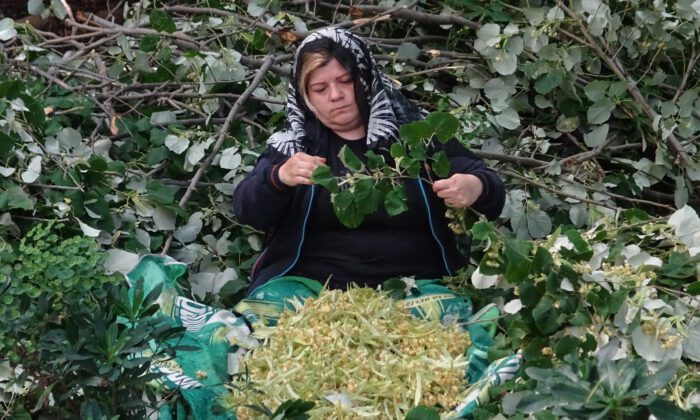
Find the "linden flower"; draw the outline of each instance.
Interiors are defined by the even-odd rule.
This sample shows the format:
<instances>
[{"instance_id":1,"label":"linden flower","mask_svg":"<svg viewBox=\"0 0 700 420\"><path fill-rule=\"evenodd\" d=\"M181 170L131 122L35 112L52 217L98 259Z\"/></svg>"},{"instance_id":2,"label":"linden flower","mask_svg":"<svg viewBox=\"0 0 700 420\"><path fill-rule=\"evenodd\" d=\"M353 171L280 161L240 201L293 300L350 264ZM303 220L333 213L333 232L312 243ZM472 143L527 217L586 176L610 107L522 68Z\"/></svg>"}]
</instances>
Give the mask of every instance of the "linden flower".
<instances>
[{"instance_id":1,"label":"linden flower","mask_svg":"<svg viewBox=\"0 0 700 420\"><path fill-rule=\"evenodd\" d=\"M253 418L256 414L244 405L275 407L290 399L303 398L317 403L309 413L312 419L353 418L371 413L377 418L403 418L414 405L441 405L446 412L458 404L466 390L465 374L467 362L465 354L471 344L469 335L456 325L443 326L437 321L422 320L412 317L403 302L392 300L382 293L369 289L354 288L347 291L323 291L319 297L293 313L285 313L261 347L247 354L243 361L249 375L239 378L233 385L234 390L225 398L225 405L235 410L239 419ZM333 401L344 400L342 407Z\"/></svg>"}]
</instances>

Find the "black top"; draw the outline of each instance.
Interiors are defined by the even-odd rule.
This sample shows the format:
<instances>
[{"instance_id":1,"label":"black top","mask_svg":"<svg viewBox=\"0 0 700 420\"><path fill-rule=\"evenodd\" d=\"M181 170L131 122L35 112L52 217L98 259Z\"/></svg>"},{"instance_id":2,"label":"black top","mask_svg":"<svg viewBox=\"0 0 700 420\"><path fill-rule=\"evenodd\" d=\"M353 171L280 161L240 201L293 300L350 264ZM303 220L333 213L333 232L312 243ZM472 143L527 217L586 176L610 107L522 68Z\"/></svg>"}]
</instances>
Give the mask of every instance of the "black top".
<instances>
[{"instance_id":1,"label":"black top","mask_svg":"<svg viewBox=\"0 0 700 420\"><path fill-rule=\"evenodd\" d=\"M366 217L358 228L350 229L341 224L334 213L328 189L320 188L313 203L299 261L289 274L307 277L325 283L328 279L328 289L346 289L349 282L363 286L374 287L389 278L400 276L414 276L420 279L439 278L447 274L440 252L431 232L426 211L416 184L406 183L408 211L392 217L382 208ZM364 139L348 141L331 135L326 163L335 175L342 175L346 170L338 156L341 147L347 145L362 161L367 147Z\"/></svg>"}]
</instances>

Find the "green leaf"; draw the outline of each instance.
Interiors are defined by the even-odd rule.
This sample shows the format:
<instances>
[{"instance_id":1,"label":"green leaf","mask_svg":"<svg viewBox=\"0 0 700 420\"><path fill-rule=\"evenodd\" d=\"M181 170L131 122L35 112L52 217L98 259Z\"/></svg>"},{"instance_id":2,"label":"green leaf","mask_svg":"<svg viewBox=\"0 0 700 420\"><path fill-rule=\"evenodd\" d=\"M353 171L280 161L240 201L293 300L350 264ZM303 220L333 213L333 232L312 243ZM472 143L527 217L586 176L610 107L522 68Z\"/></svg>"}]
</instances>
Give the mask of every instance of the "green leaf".
<instances>
[{"instance_id":1,"label":"green leaf","mask_svg":"<svg viewBox=\"0 0 700 420\"><path fill-rule=\"evenodd\" d=\"M168 153L168 149L163 146L153 146L148 149L146 156L146 162L149 166L154 167L166 160Z\"/></svg>"},{"instance_id":2,"label":"green leaf","mask_svg":"<svg viewBox=\"0 0 700 420\"><path fill-rule=\"evenodd\" d=\"M566 248L560 249L560 254L565 257L576 261L589 260L593 255L593 251L588 243L577 230L571 229L566 232L567 237L574 245L574 249L570 250Z\"/></svg>"},{"instance_id":3,"label":"green leaf","mask_svg":"<svg viewBox=\"0 0 700 420\"><path fill-rule=\"evenodd\" d=\"M419 56L421 51L416 44L409 42L401 43L396 53L396 59L399 60L415 59Z\"/></svg>"},{"instance_id":4,"label":"green leaf","mask_svg":"<svg viewBox=\"0 0 700 420\"><path fill-rule=\"evenodd\" d=\"M490 238L495 232L495 228L492 222L480 221L473 225L471 231L474 239L479 240L485 240Z\"/></svg>"},{"instance_id":5,"label":"green leaf","mask_svg":"<svg viewBox=\"0 0 700 420\"><path fill-rule=\"evenodd\" d=\"M441 142L444 143L455 137L459 127L459 121L456 117L449 113L443 112L433 112L427 116L424 120L430 127Z\"/></svg>"},{"instance_id":6,"label":"green leaf","mask_svg":"<svg viewBox=\"0 0 700 420\"><path fill-rule=\"evenodd\" d=\"M563 80L563 72L559 69L552 69L537 81L534 85L535 90L540 94L544 95L550 92L556 88L560 86Z\"/></svg>"},{"instance_id":7,"label":"green leaf","mask_svg":"<svg viewBox=\"0 0 700 420\"><path fill-rule=\"evenodd\" d=\"M163 32L172 33L176 31L176 26L174 21L167 12L163 10L155 9L149 14L149 18L151 25L155 30Z\"/></svg>"},{"instance_id":8,"label":"green leaf","mask_svg":"<svg viewBox=\"0 0 700 420\"><path fill-rule=\"evenodd\" d=\"M4 133L0 131L0 159L4 160L11 156L16 144L20 144L19 139L15 139Z\"/></svg>"},{"instance_id":9,"label":"green leaf","mask_svg":"<svg viewBox=\"0 0 700 420\"><path fill-rule=\"evenodd\" d=\"M585 403L590 391L583 384L573 383L559 383L550 388L553 397L555 397L559 402L574 403Z\"/></svg>"},{"instance_id":10,"label":"green leaf","mask_svg":"<svg viewBox=\"0 0 700 420\"><path fill-rule=\"evenodd\" d=\"M406 283L399 278L395 277L387 280L381 283L381 290L389 295L393 299L403 299L405 296Z\"/></svg>"},{"instance_id":11,"label":"green leaf","mask_svg":"<svg viewBox=\"0 0 700 420\"><path fill-rule=\"evenodd\" d=\"M14 21L9 18L0 19L0 41L8 41L13 38L17 35L17 31L14 27Z\"/></svg>"},{"instance_id":12,"label":"green leaf","mask_svg":"<svg viewBox=\"0 0 700 420\"><path fill-rule=\"evenodd\" d=\"M0 98L4 98L9 100L17 98L21 94L24 84L18 80L10 80L1 82L0 83Z\"/></svg>"},{"instance_id":13,"label":"green leaf","mask_svg":"<svg viewBox=\"0 0 700 420\"><path fill-rule=\"evenodd\" d=\"M591 132L584 134L584 142L588 147L593 148L602 145L608 137L609 127L608 123L594 128Z\"/></svg>"},{"instance_id":14,"label":"green leaf","mask_svg":"<svg viewBox=\"0 0 700 420\"><path fill-rule=\"evenodd\" d=\"M411 409L406 415L405 420L440 420L440 415L434 408L422 405L420 405Z\"/></svg>"},{"instance_id":15,"label":"green leaf","mask_svg":"<svg viewBox=\"0 0 700 420\"><path fill-rule=\"evenodd\" d=\"M415 146L424 140L430 138L432 134L432 130L430 126L424 121L414 121L414 122L400 126L400 134L401 138L409 144L409 146Z\"/></svg>"},{"instance_id":16,"label":"green leaf","mask_svg":"<svg viewBox=\"0 0 700 420\"><path fill-rule=\"evenodd\" d=\"M349 190L345 190L336 194L332 194L331 198L336 216L343 225L349 228L355 228L359 226L364 218L363 214L357 210L354 195Z\"/></svg>"},{"instance_id":17,"label":"green leaf","mask_svg":"<svg viewBox=\"0 0 700 420\"><path fill-rule=\"evenodd\" d=\"M553 349L556 355L559 359L563 359L564 356L571 353L577 352L581 344L580 340L573 336L568 335L563 337L554 345Z\"/></svg>"},{"instance_id":18,"label":"green leaf","mask_svg":"<svg viewBox=\"0 0 700 420\"><path fill-rule=\"evenodd\" d=\"M374 170L382 168L386 164L383 156L376 154L373 150L368 150L365 154L367 158L367 165L370 170Z\"/></svg>"},{"instance_id":19,"label":"green leaf","mask_svg":"<svg viewBox=\"0 0 700 420\"><path fill-rule=\"evenodd\" d=\"M543 296L533 310L532 314L535 324L542 334L550 334L556 331L561 325L561 321L559 317L561 313L559 309L555 307L554 301L548 296Z\"/></svg>"},{"instance_id":20,"label":"green leaf","mask_svg":"<svg viewBox=\"0 0 700 420\"><path fill-rule=\"evenodd\" d=\"M275 412L269 418L277 418L287 420L307 420L310 416L306 413L315 406L315 402L306 401L299 399L288 400L281 404Z\"/></svg>"},{"instance_id":21,"label":"green leaf","mask_svg":"<svg viewBox=\"0 0 700 420\"><path fill-rule=\"evenodd\" d=\"M344 166L352 171L357 172L364 170L364 165L355 153L345 144L341 149L338 155L340 159Z\"/></svg>"},{"instance_id":22,"label":"green leaf","mask_svg":"<svg viewBox=\"0 0 700 420\"><path fill-rule=\"evenodd\" d=\"M659 420L691 420L698 418L685 411L670 401L660 398L656 398L652 403L647 406L650 412Z\"/></svg>"},{"instance_id":23,"label":"green leaf","mask_svg":"<svg viewBox=\"0 0 700 420\"><path fill-rule=\"evenodd\" d=\"M680 279L692 277L695 275L695 261L686 255L675 252L671 252L667 262L662 267L662 272L665 277L668 277Z\"/></svg>"},{"instance_id":24,"label":"green leaf","mask_svg":"<svg viewBox=\"0 0 700 420\"><path fill-rule=\"evenodd\" d=\"M543 211L539 209L535 211L529 209L526 213L526 219L527 223L528 231L533 238L542 238L549 234L552 228L552 223L550 217Z\"/></svg>"},{"instance_id":25,"label":"green leaf","mask_svg":"<svg viewBox=\"0 0 700 420\"><path fill-rule=\"evenodd\" d=\"M329 166L324 165L322 166L318 166L313 172L311 178L312 182L320 185L328 190L332 193L338 193L338 185L336 177L333 174Z\"/></svg>"},{"instance_id":26,"label":"green leaf","mask_svg":"<svg viewBox=\"0 0 700 420\"><path fill-rule=\"evenodd\" d=\"M384 199L384 205L387 212L391 216L395 216L404 212L408 210L406 194L404 187L400 185L396 185L394 189L387 193Z\"/></svg>"},{"instance_id":27,"label":"green leaf","mask_svg":"<svg viewBox=\"0 0 700 420\"><path fill-rule=\"evenodd\" d=\"M596 102L588 109L587 113L587 117L589 124L602 124L608 121L610 117L612 112L615 108L615 105L610 98L605 98Z\"/></svg>"},{"instance_id":28,"label":"green leaf","mask_svg":"<svg viewBox=\"0 0 700 420\"><path fill-rule=\"evenodd\" d=\"M585 95L593 102L597 102L603 100L606 96L606 91L611 82L603 80L594 80L584 87L584 91Z\"/></svg>"},{"instance_id":29,"label":"green leaf","mask_svg":"<svg viewBox=\"0 0 700 420\"><path fill-rule=\"evenodd\" d=\"M425 143L419 143L409 148L409 156L419 162L419 167L423 162L421 161L426 161L428 158L428 152Z\"/></svg>"},{"instance_id":30,"label":"green leaf","mask_svg":"<svg viewBox=\"0 0 700 420\"><path fill-rule=\"evenodd\" d=\"M494 117L497 123L502 127L510 130L514 130L520 126L520 118L518 113L512 108L508 107Z\"/></svg>"},{"instance_id":31,"label":"green leaf","mask_svg":"<svg viewBox=\"0 0 700 420\"><path fill-rule=\"evenodd\" d=\"M160 203L165 204L170 204L174 202L174 192L163 183L162 181L153 179L147 182L146 188L149 195L155 200Z\"/></svg>"},{"instance_id":32,"label":"green leaf","mask_svg":"<svg viewBox=\"0 0 700 420\"><path fill-rule=\"evenodd\" d=\"M516 54L509 53L500 48L491 61L493 68L501 75L505 76L513 74L516 71L518 62Z\"/></svg>"},{"instance_id":33,"label":"green leaf","mask_svg":"<svg viewBox=\"0 0 700 420\"><path fill-rule=\"evenodd\" d=\"M700 281L696 281L688 285L686 291L690 294L696 296L700 295Z\"/></svg>"},{"instance_id":34,"label":"green leaf","mask_svg":"<svg viewBox=\"0 0 700 420\"><path fill-rule=\"evenodd\" d=\"M553 258L548 250L542 247L538 247L536 251L535 256L532 263L532 272L537 273L548 273L551 269L554 264Z\"/></svg>"},{"instance_id":35,"label":"green leaf","mask_svg":"<svg viewBox=\"0 0 700 420\"><path fill-rule=\"evenodd\" d=\"M148 52L153 52L157 50L158 44L160 40L160 37L156 35L146 35L141 39L139 47L141 51Z\"/></svg>"},{"instance_id":36,"label":"green leaf","mask_svg":"<svg viewBox=\"0 0 700 420\"><path fill-rule=\"evenodd\" d=\"M106 171L108 167L107 162L103 157L95 155L93 155L89 160L90 168L94 171L98 172L102 172Z\"/></svg>"},{"instance_id":37,"label":"green leaf","mask_svg":"<svg viewBox=\"0 0 700 420\"><path fill-rule=\"evenodd\" d=\"M370 214L376 211L382 203L384 197L380 190L377 189L373 178L366 178L357 182L354 188L356 206L359 212L365 215Z\"/></svg>"},{"instance_id":38,"label":"green leaf","mask_svg":"<svg viewBox=\"0 0 700 420\"><path fill-rule=\"evenodd\" d=\"M440 177L445 178L449 175L450 171L450 165L451 167L450 161L444 151L439 151L433 155L434 163L433 161L432 168L433 172Z\"/></svg>"},{"instance_id":39,"label":"green leaf","mask_svg":"<svg viewBox=\"0 0 700 420\"><path fill-rule=\"evenodd\" d=\"M12 186L0 194L0 210L20 209L29 210L33 210L33 203L30 196L19 186Z\"/></svg>"},{"instance_id":40,"label":"green leaf","mask_svg":"<svg viewBox=\"0 0 700 420\"><path fill-rule=\"evenodd\" d=\"M393 143L390 148L390 155L395 159L396 159L407 156L407 154L406 150L404 146L398 143Z\"/></svg>"}]
</instances>

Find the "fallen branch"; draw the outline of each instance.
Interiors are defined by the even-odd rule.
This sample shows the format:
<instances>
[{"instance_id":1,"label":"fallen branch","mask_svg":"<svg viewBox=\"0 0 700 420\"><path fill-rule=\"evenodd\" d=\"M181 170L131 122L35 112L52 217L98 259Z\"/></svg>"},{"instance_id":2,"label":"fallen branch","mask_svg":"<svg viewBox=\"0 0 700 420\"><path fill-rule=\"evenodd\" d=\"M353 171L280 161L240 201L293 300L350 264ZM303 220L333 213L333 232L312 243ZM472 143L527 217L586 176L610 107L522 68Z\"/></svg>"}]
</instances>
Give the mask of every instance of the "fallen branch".
<instances>
[{"instance_id":1,"label":"fallen branch","mask_svg":"<svg viewBox=\"0 0 700 420\"><path fill-rule=\"evenodd\" d=\"M584 43L584 45L590 46L596 53L616 75L622 81L626 83L627 90L630 94L640 106L644 112L651 121L656 121L658 115L656 112L646 100L637 86L636 82L629 77L624 67L618 58L612 58L607 55L598 44L588 29L574 12L570 9L561 0L557 2L559 7L570 17L575 20L588 42ZM690 167L693 163L677 137L672 133L670 133L667 140L669 145L683 164ZM583 41L578 38L573 37L579 42Z\"/></svg>"},{"instance_id":2,"label":"fallen branch","mask_svg":"<svg viewBox=\"0 0 700 420\"><path fill-rule=\"evenodd\" d=\"M264 76L272 64L273 60L273 56L267 56L262 67L258 71L255 77L250 84L234 104L228 114L215 143L211 151L197 171L191 181L185 193L178 203L179 207L184 207L188 201L204 173L208 168L221 147L228 133L228 131L239 110L248 98L261 82ZM167 255L173 236L171 232L166 240L162 252L163 255Z\"/></svg>"},{"instance_id":3,"label":"fallen branch","mask_svg":"<svg viewBox=\"0 0 700 420\"><path fill-rule=\"evenodd\" d=\"M328 8L343 10L356 17L364 17L378 15L387 13L394 18L410 20L420 24L443 25L449 25L449 24L468 27L474 29L480 29L480 24L466 19L458 15L437 15L406 8L396 8L392 10L389 8L378 6L353 6L323 2L316 3L319 5Z\"/></svg>"}]
</instances>

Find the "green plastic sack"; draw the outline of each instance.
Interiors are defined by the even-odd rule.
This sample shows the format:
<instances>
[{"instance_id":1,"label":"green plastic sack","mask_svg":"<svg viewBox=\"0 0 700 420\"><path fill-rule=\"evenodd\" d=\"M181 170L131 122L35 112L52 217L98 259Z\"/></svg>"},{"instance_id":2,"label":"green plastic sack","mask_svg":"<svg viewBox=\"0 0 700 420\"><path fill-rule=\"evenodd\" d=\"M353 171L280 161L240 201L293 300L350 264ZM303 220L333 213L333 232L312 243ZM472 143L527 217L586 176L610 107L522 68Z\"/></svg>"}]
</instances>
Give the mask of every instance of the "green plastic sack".
<instances>
[{"instance_id":1,"label":"green plastic sack","mask_svg":"<svg viewBox=\"0 0 700 420\"><path fill-rule=\"evenodd\" d=\"M162 291L159 300L161 315L169 318L173 325L184 326L187 330L180 344L191 346L200 350L178 352L175 358L166 365L153 366L154 370L164 374L156 385L164 395L176 392L182 397L160 409L159 419L236 419L233 413L216 414L212 412L214 403L226 390L225 385L240 369L240 360L246 352L259 346L259 342L250 335L255 325L275 325L283 310L293 310L293 301L301 302L310 297L318 296L323 287L319 282L301 277L283 277L265 283L237 305L234 312L206 306L185 297L177 285L177 279L186 272L186 265L166 256L149 255L142 258L135 268L127 274L127 280L132 285L139 279L143 279L144 294L161 285ZM470 418L474 410L488 399L488 388L517 376L523 357L519 354L488 364L486 353L493 344L493 318L499 314L494 304L474 314L469 299L457 295L436 280L419 280L404 302L414 315L422 318L439 319L444 323L457 322L469 330L472 341L469 356L468 380L472 384L469 395L458 407L455 418Z\"/></svg>"}]
</instances>

